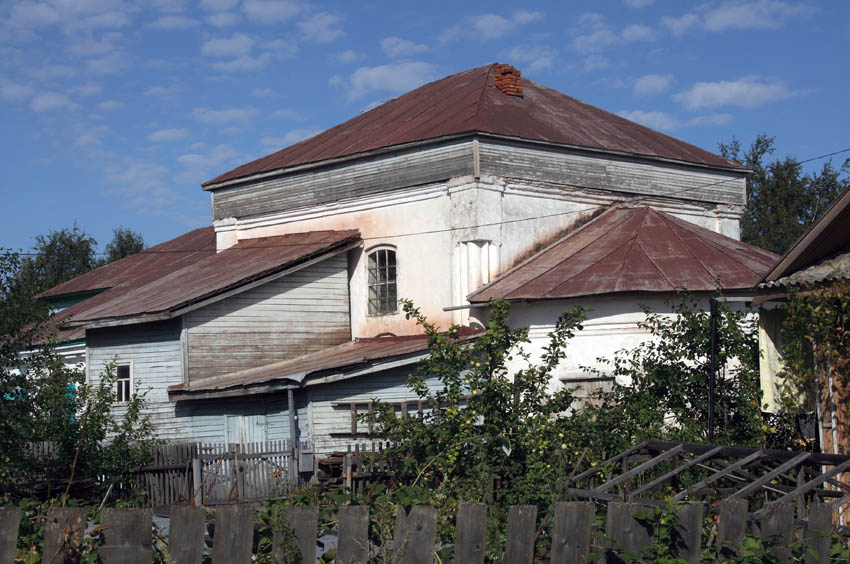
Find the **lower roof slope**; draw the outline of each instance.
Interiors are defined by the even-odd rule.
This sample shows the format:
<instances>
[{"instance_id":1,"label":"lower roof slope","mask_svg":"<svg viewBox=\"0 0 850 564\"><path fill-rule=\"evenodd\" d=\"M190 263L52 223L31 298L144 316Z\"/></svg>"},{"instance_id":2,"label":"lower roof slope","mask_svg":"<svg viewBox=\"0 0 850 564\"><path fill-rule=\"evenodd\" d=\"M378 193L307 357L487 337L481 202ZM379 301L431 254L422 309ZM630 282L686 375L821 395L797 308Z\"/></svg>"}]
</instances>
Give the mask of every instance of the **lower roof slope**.
<instances>
[{"instance_id":1,"label":"lower roof slope","mask_svg":"<svg viewBox=\"0 0 850 564\"><path fill-rule=\"evenodd\" d=\"M71 325L81 325L97 321L130 319L171 312L298 265L359 242L359 230L318 231L242 240L232 247L206 257L182 268L165 267L124 283L61 312Z\"/></svg>"},{"instance_id":2,"label":"lower roof slope","mask_svg":"<svg viewBox=\"0 0 850 564\"><path fill-rule=\"evenodd\" d=\"M668 214L646 207L636 208L612 208L590 222L498 277L492 282L469 296L469 302L485 302L491 299L554 299L606 294L641 292L708 291L753 288L776 261L779 255L719 234Z\"/></svg>"}]
</instances>

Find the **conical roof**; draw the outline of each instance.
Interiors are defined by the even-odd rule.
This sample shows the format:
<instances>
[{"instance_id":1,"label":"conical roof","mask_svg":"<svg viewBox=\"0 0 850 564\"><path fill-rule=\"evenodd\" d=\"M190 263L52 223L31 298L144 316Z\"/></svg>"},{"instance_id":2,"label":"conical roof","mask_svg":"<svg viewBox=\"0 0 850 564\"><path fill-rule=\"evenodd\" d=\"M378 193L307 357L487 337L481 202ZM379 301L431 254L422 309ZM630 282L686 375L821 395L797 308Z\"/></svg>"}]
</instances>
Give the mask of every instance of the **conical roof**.
<instances>
[{"instance_id":1,"label":"conical roof","mask_svg":"<svg viewBox=\"0 0 850 564\"><path fill-rule=\"evenodd\" d=\"M344 157L395 146L476 132L527 140L666 159L715 167L742 169L739 165L700 148L645 127L524 78L521 96L509 95L495 85L495 70L506 66L495 63L455 74L422 86L299 143L238 167L207 182L205 186L269 171Z\"/></svg>"},{"instance_id":2,"label":"conical roof","mask_svg":"<svg viewBox=\"0 0 850 564\"><path fill-rule=\"evenodd\" d=\"M636 208L613 208L500 276L468 297L470 302L485 302L492 299L555 299L618 293L733 290L753 288L776 261L778 255L717 233L666 213L646 207Z\"/></svg>"}]
</instances>

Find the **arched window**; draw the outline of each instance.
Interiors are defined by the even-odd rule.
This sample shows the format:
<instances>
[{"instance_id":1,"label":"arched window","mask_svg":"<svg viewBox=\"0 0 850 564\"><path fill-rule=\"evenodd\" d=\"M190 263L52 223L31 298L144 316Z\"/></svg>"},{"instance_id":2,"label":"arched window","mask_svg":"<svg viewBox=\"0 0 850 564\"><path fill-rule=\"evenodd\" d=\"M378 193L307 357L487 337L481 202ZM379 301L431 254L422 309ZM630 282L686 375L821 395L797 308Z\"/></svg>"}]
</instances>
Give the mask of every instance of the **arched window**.
<instances>
[{"instance_id":1,"label":"arched window","mask_svg":"<svg viewBox=\"0 0 850 564\"><path fill-rule=\"evenodd\" d=\"M368 315L383 315L397 312L397 273L396 250L391 247L380 247L369 252L367 265L368 273Z\"/></svg>"}]
</instances>

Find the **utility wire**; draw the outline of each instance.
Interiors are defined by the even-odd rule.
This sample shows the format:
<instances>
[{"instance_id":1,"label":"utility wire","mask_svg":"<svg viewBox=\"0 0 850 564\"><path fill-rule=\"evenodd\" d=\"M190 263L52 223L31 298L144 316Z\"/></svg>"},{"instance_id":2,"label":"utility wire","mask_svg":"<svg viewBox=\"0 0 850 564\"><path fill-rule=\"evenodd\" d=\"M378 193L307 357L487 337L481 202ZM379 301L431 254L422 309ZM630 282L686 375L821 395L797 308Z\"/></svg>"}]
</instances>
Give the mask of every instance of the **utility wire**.
<instances>
[{"instance_id":1,"label":"utility wire","mask_svg":"<svg viewBox=\"0 0 850 564\"><path fill-rule=\"evenodd\" d=\"M740 180L739 178L731 178L661 194L641 195L629 200L614 201L610 204L593 206L579 210L542 215L473 225L381 236L363 237L364 241L369 240L388 239L447 232L516 223L561 216L567 216L592 211L618 203L632 203L641 201L649 198L674 196L682 193ZM231 247L226 251L238 250L245 251L257 249L279 248L322 245L321 241L314 243L294 243L286 245L274 245L264 246L258 245L242 248ZM146 249L135 254L161 254L207 252L215 252L215 249L198 249L154 250ZM797 161L796 164L802 164L849 152L850 148L846 148L826 154ZM611 191L611 187L600 187L575 186L581 188ZM16 253L21 256L37 256L41 253ZM94 253L95 256L106 256L108 253Z\"/></svg>"}]
</instances>

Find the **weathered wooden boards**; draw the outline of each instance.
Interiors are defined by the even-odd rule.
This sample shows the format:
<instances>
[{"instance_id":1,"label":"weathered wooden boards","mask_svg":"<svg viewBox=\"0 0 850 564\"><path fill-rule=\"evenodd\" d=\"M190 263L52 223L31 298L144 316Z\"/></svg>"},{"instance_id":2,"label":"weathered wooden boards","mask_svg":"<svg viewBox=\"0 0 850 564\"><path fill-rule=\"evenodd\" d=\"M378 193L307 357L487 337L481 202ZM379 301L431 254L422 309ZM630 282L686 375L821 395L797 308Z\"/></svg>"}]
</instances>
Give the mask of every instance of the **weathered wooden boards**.
<instances>
[{"instance_id":1,"label":"weathered wooden boards","mask_svg":"<svg viewBox=\"0 0 850 564\"><path fill-rule=\"evenodd\" d=\"M656 508L640 504L609 502L604 528L597 526L596 505L591 502L558 502L551 514L539 516L535 505L509 507L503 560L512 564L532 564L535 557L543 557L541 535L551 525L551 564L581 563L603 555L605 563L643 562L652 556L646 552L653 544L653 532L666 524L665 546L679 560L688 564L700 563L704 506L693 502L678 508L675 520L667 513L656 513ZM101 563L148 564L154 549L176 564L199 564L204 559L207 511L204 507L172 507L169 535L153 543L151 509L104 509L100 525L88 524L84 508L53 508L47 514L42 562L56 564L69 561L92 542ZM488 507L477 503L463 503L458 507L455 545L437 545L437 510L427 505L397 510L392 544L385 547L393 563L432 564L437 549L453 548L453 562L467 564L483 564L487 551ZM793 503L767 503L757 523L750 521L746 500L730 499L717 505L716 533L707 551L720 563L741 554L742 544L751 525L777 563L790 562L795 535ZM212 564L252 562L257 508L255 504L217 506L212 534ZM276 527L272 553L278 561L298 550L302 564L312 564L317 558L318 507L285 507L279 516L288 529L284 532ZM379 548L369 541L370 516L368 506L344 506L338 511L338 543L336 561L341 564L366 564ZM809 505L808 523L796 538L801 539L807 564L829 563L832 540L832 507L824 502ZM0 508L0 564L13 562L21 516L19 508Z\"/></svg>"}]
</instances>

